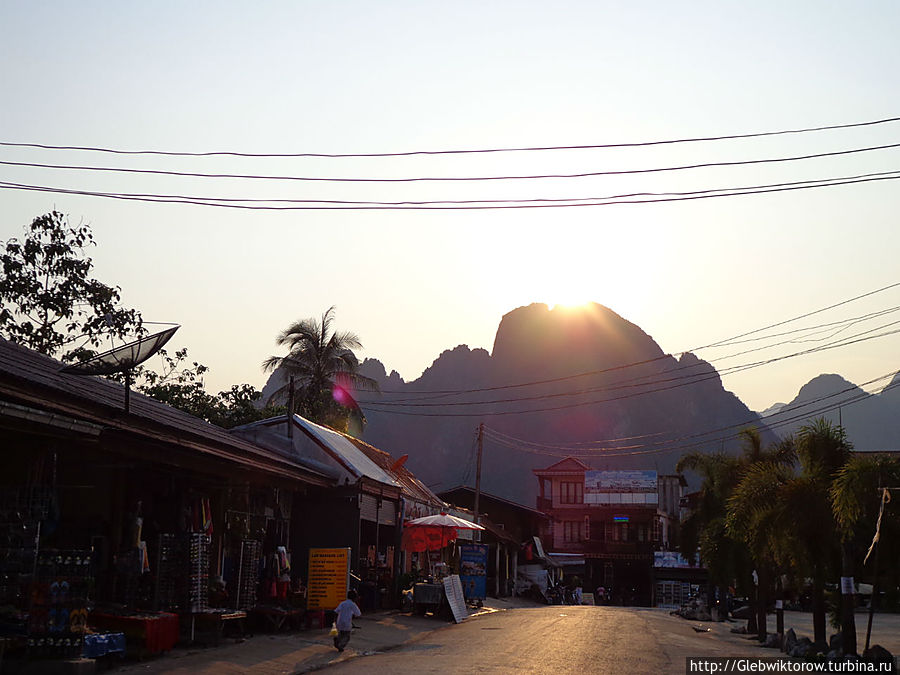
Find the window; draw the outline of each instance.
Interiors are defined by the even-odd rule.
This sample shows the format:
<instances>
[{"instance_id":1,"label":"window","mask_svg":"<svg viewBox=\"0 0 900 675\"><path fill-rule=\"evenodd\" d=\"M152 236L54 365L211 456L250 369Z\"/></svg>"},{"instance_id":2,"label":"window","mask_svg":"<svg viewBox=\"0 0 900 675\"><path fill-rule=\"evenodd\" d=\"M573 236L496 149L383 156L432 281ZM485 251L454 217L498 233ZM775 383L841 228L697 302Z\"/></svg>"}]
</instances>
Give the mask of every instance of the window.
<instances>
[{"instance_id":1,"label":"window","mask_svg":"<svg viewBox=\"0 0 900 675\"><path fill-rule=\"evenodd\" d=\"M584 523L579 521L564 521L563 526L564 526L563 533L564 534L563 541L567 543L572 543L584 541Z\"/></svg>"},{"instance_id":2,"label":"window","mask_svg":"<svg viewBox=\"0 0 900 675\"><path fill-rule=\"evenodd\" d=\"M560 485L560 504L579 504L583 503L583 483L579 482L562 482Z\"/></svg>"}]
</instances>

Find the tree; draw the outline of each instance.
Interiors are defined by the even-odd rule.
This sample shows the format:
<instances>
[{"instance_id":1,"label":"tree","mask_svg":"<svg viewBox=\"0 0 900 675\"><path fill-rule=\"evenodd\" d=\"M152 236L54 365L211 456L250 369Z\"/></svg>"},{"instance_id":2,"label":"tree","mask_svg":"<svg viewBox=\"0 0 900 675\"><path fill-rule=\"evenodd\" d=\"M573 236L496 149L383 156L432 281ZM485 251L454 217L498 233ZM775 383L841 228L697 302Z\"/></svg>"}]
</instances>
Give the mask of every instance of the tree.
<instances>
[{"instance_id":1,"label":"tree","mask_svg":"<svg viewBox=\"0 0 900 675\"><path fill-rule=\"evenodd\" d=\"M267 371L283 370L287 383L273 394L269 401L277 400L288 404L291 397L290 384L292 377L297 395L294 399L294 411L311 420L345 431L352 415L362 419L362 414L352 395L354 389L377 391L377 382L358 373L359 362L353 351L362 347L359 337L351 332L337 332L333 330L334 307L330 307L320 319L309 318L292 323L275 339L278 346L288 346L288 354L282 357L272 356L264 361L263 368Z\"/></svg>"},{"instance_id":2,"label":"tree","mask_svg":"<svg viewBox=\"0 0 900 675\"><path fill-rule=\"evenodd\" d=\"M771 462L778 465L789 465L793 460L793 450L789 444L778 444L764 450L759 432L749 427L740 433L743 446L742 454L737 457L723 453L708 454L701 452L688 453L679 460L676 471L692 470L701 476L702 482L698 500L683 524L681 532L683 553L690 558L699 547L700 554L709 571L711 583L722 586L728 585L734 578L750 598L753 611L748 621L747 631L758 632L764 639L765 631L765 597L756 597L756 590L764 591L768 576L759 563L761 549L758 540L747 537L744 529L730 522L728 506L750 467L762 462ZM754 561L761 576L759 584L755 588L751 577Z\"/></svg>"},{"instance_id":3,"label":"tree","mask_svg":"<svg viewBox=\"0 0 900 675\"><path fill-rule=\"evenodd\" d=\"M120 306L120 288L109 286L91 277L92 263L85 250L95 244L89 225L70 227L64 214L55 211L35 218L26 229L24 239L10 238L0 257L0 335L11 341L64 361L86 360L95 354L104 339L131 339L144 333L140 312ZM163 402L218 425L228 427L247 423L280 413L280 409L253 405L262 395L248 384L235 385L229 390L214 396L205 391L202 376L209 368L196 362L187 366L187 349L183 348L171 355L160 349L164 364L161 373L140 365L131 372L136 389ZM110 375L110 379L124 382L124 375Z\"/></svg>"},{"instance_id":4,"label":"tree","mask_svg":"<svg viewBox=\"0 0 900 675\"><path fill-rule=\"evenodd\" d=\"M186 366L187 349L180 349L172 356L161 349L164 365L161 373L151 370L141 369L136 379L136 388L148 396L226 429L283 414L284 408L272 405L264 407L257 405L262 393L248 384L233 385L229 390L213 395L206 391L202 376L210 369L196 362Z\"/></svg>"},{"instance_id":5,"label":"tree","mask_svg":"<svg viewBox=\"0 0 900 675\"><path fill-rule=\"evenodd\" d=\"M849 458L851 447L840 427L835 427L823 418L802 427L792 445L800 466L796 470L783 461L764 458L749 465L728 504L728 523L730 532L747 543L763 570L776 568L796 571L799 577L812 577L814 641L825 645L826 626L825 581L835 567L838 551L837 529L830 496L833 481ZM844 642L845 651L855 651L855 640L848 636L852 631L852 618L844 618L848 638Z\"/></svg>"},{"instance_id":6,"label":"tree","mask_svg":"<svg viewBox=\"0 0 900 675\"><path fill-rule=\"evenodd\" d=\"M801 469L801 476L808 482L809 498L806 509L812 507L820 515L815 521L822 527L823 519L829 530L821 532L833 543L837 533L830 496L832 486L840 471L851 457L852 446L848 441L843 427L836 426L824 418L820 418L801 428L797 436L797 451ZM843 649L847 654L856 652L856 636L852 594L841 596ZM825 642L824 590L814 589L814 625L816 642ZM852 576L852 572L848 573L848 567L852 568L850 540L841 536L842 576ZM823 553L821 544L813 540L810 532L806 544L811 547L810 556L819 556Z\"/></svg>"},{"instance_id":7,"label":"tree","mask_svg":"<svg viewBox=\"0 0 900 675\"><path fill-rule=\"evenodd\" d=\"M87 247L95 245L89 225L70 227L64 214L54 211L34 219L22 240L10 238L0 258L0 334L10 340L50 356L61 355L63 360L72 360L74 354L87 345L99 346L103 337L125 338L141 331L141 316L137 311L120 307L120 289L105 284L91 277L92 260L84 254ZM79 340L81 344L66 351L62 351Z\"/></svg>"},{"instance_id":8,"label":"tree","mask_svg":"<svg viewBox=\"0 0 900 675\"><path fill-rule=\"evenodd\" d=\"M772 581L776 576L781 544L776 531L771 525L775 515L771 507L771 477L788 474L795 457L792 442L788 440L763 449L761 435L756 428L742 430L743 453L740 459L740 477L726 503L726 533L746 545L756 569L756 599L757 631L760 641L765 641L767 633L766 612Z\"/></svg>"},{"instance_id":9,"label":"tree","mask_svg":"<svg viewBox=\"0 0 900 675\"><path fill-rule=\"evenodd\" d=\"M869 555L874 547L883 548L887 545L888 560L897 559L900 521L896 514L885 517L882 488L900 484L900 461L893 457L874 454L870 456L854 455L840 469L832 482L830 492L831 505L843 542L873 542L864 559L872 576L873 587L866 643L868 649L872 617L871 610L877 604L880 587L879 560L878 550L873 557ZM870 539L873 532L877 532L874 540ZM891 534L887 537L883 536L887 532ZM855 646L855 630L853 637Z\"/></svg>"}]
</instances>

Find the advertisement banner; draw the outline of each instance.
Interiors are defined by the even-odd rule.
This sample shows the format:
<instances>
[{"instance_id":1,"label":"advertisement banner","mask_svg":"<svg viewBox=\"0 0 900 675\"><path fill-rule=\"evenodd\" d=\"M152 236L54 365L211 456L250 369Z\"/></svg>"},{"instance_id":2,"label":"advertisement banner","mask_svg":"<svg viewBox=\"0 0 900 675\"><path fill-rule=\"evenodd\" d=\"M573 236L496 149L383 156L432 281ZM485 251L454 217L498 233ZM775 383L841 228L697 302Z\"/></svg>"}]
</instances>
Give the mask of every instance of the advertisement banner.
<instances>
[{"instance_id":1,"label":"advertisement banner","mask_svg":"<svg viewBox=\"0 0 900 675\"><path fill-rule=\"evenodd\" d=\"M481 544L472 544L459 546L460 556L460 578L466 600L480 599L484 600L486 596L486 581L488 546Z\"/></svg>"},{"instance_id":2,"label":"advertisement banner","mask_svg":"<svg viewBox=\"0 0 900 675\"><path fill-rule=\"evenodd\" d=\"M350 556L350 548L314 548L309 551L308 598L307 608L311 609L332 610L347 597Z\"/></svg>"},{"instance_id":3,"label":"advertisement banner","mask_svg":"<svg viewBox=\"0 0 900 675\"><path fill-rule=\"evenodd\" d=\"M693 564L684 557L681 553L673 551L654 551L654 561L653 566L656 568L682 568L680 569L696 568L700 565L696 557Z\"/></svg>"},{"instance_id":4,"label":"advertisement banner","mask_svg":"<svg viewBox=\"0 0 900 675\"><path fill-rule=\"evenodd\" d=\"M655 505L658 501L657 472L652 470L603 471L596 470L587 470L585 474L584 502L588 504L614 505L618 504L635 505Z\"/></svg>"},{"instance_id":5,"label":"advertisement banner","mask_svg":"<svg viewBox=\"0 0 900 675\"><path fill-rule=\"evenodd\" d=\"M657 492L657 472L652 470L634 470L612 471L588 470L585 474L585 494L607 492Z\"/></svg>"}]
</instances>

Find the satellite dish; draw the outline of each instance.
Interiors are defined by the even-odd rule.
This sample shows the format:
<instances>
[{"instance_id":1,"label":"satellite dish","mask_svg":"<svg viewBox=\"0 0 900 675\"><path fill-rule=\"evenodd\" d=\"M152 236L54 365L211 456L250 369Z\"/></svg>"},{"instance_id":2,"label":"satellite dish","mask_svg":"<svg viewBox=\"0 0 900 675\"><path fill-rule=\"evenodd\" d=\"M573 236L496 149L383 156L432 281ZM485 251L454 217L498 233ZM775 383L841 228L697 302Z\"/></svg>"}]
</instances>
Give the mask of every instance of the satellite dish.
<instances>
[{"instance_id":1,"label":"satellite dish","mask_svg":"<svg viewBox=\"0 0 900 675\"><path fill-rule=\"evenodd\" d=\"M161 332L140 338L132 342L92 357L85 361L60 368L60 373L79 375L108 375L116 373L126 373L125 412L129 411L131 372L136 366L142 363L155 354L165 345L180 326L176 325Z\"/></svg>"}]
</instances>

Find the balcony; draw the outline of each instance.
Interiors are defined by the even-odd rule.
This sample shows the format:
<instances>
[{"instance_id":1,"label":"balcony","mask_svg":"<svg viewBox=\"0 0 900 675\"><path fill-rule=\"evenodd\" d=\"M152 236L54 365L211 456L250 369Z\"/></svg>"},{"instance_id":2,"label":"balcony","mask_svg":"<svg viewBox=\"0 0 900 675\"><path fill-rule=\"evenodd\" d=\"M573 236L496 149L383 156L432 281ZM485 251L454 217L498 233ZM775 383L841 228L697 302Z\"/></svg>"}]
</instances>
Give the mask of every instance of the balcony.
<instances>
[{"instance_id":1,"label":"balcony","mask_svg":"<svg viewBox=\"0 0 900 675\"><path fill-rule=\"evenodd\" d=\"M562 542L553 549L560 552L591 554L622 554L651 556L654 551L659 549L659 544L653 542L625 541L607 541L588 540L579 542Z\"/></svg>"}]
</instances>

